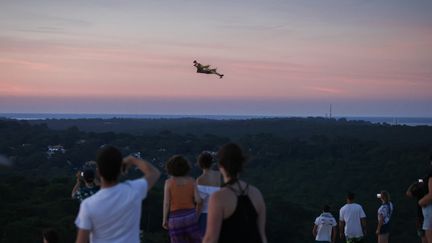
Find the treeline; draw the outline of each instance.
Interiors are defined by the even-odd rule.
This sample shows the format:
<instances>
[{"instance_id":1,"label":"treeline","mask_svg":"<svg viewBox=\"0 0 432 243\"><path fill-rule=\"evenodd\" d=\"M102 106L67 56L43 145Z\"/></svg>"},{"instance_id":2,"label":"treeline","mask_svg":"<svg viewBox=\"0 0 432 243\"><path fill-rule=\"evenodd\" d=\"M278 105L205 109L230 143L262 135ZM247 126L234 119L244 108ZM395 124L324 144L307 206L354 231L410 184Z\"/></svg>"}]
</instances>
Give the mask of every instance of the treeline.
<instances>
[{"instance_id":1,"label":"treeline","mask_svg":"<svg viewBox=\"0 0 432 243\"><path fill-rule=\"evenodd\" d=\"M268 119L233 121L220 121L193 119L159 120L116 119L108 120L48 120L46 124L8 120L0 120L0 154L5 155L13 161L13 168L0 168L0 225L0 242L33 242L39 240L41 228L50 227L58 228L64 242L72 242L75 235L74 219L79 206L69 198L74 182L74 171L81 168L85 161L94 159L96 150L103 144L112 144L122 149L124 154L140 152L144 158L163 169L163 162L172 154L184 154L192 163L202 150L216 151L219 146L229 141L239 142L249 155L249 162L243 176L261 189L267 202L268 214L267 231L271 242L312 242L311 229L314 218L320 213L320 207L325 203L330 204L336 217L338 209L344 204L344 196L348 190L356 192L358 200L364 207L369 220L369 232L373 232L376 225L376 210L379 204L375 196L380 189L387 189L391 194L396 208L391 242L413 242L417 240L415 230L415 203L405 198L404 191L409 184L427 172L432 139L432 127L412 127L316 118L300 119ZM162 198L162 179L144 203L141 228L145 242L168 242L167 235L161 228ZM47 146L60 144L64 147L65 153L57 153L47 156ZM194 167L192 173L196 175L200 172ZM376 236L369 234L370 241ZM100 124L115 122L105 126Z\"/></svg>"}]
</instances>

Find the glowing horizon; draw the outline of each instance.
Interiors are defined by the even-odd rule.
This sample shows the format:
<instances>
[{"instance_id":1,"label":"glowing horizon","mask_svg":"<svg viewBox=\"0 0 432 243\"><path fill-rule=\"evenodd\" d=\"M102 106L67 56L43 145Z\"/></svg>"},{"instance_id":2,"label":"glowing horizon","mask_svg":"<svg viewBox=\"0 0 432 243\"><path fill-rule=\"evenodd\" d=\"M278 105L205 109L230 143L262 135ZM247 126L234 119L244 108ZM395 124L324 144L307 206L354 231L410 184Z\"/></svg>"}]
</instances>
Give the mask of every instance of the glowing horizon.
<instances>
[{"instance_id":1,"label":"glowing horizon","mask_svg":"<svg viewBox=\"0 0 432 243\"><path fill-rule=\"evenodd\" d=\"M372 2L330 0L325 2L305 1L252 1L248 4L232 1L203 2L199 1L176 1L150 2L134 0L120 1L54 1L42 0L37 2L12 1L0 3L0 112L27 112L32 111L64 113L77 112L117 113L126 110L135 113L169 113L177 110L193 114L213 114L212 110L229 114L251 112L255 114L299 114L322 115L329 104L334 104L343 115L387 115L432 116L432 96L429 91L432 87L432 2L424 0L409 2L399 0ZM222 79L209 75L196 74L192 64L193 59L216 66L226 76Z\"/></svg>"}]
</instances>

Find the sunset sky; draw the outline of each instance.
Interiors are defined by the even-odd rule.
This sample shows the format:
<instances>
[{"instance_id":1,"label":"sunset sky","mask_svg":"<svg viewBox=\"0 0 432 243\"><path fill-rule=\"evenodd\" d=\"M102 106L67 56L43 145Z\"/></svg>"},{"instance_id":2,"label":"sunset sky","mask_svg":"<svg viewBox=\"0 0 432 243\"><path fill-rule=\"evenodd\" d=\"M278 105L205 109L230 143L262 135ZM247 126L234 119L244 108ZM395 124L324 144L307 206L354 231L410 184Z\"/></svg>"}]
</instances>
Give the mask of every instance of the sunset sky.
<instances>
[{"instance_id":1,"label":"sunset sky","mask_svg":"<svg viewBox=\"0 0 432 243\"><path fill-rule=\"evenodd\" d=\"M432 116L432 1L428 0L220 0L211 1L201 0L40 0L36 1L6 0L0 2L0 112L103 113L160 114L194 114L323 116L332 103L335 116ZM214 66L226 76L221 79L214 75L197 74L191 63L195 60Z\"/></svg>"}]
</instances>

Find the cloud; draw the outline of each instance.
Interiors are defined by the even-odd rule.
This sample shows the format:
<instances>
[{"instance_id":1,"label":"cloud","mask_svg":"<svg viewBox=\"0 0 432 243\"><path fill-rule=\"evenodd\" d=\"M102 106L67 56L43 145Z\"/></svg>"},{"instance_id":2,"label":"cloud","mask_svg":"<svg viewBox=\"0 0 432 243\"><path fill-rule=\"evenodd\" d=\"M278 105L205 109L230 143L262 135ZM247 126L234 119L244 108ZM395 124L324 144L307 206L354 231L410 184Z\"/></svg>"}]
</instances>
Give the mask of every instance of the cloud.
<instances>
[{"instance_id":1,"label":"cloud","mask_svg":"<svg viewBox=\"0 0 432 243\"><path fill-rule=\"evenodd\" d=\"M46 71L46 70L51 68L51 65L49 64L37 62L28 61L26 60L16 59L12 59L0 58L0 63L3 64L19 65L28 67L28 68L36 70L42 70Z\"/></svg>"},{"instance_id":2,"label":"cloud","mask_svg":"<svg viewBox=\"0 0 432 243\"><path fill-rule=\"evenodd\" d=\"M344 94L348 93L344 90L335 88L326 87L310 86L305 88L317 91L324 93L337 94Z\"/></svg>"}]
</instances>

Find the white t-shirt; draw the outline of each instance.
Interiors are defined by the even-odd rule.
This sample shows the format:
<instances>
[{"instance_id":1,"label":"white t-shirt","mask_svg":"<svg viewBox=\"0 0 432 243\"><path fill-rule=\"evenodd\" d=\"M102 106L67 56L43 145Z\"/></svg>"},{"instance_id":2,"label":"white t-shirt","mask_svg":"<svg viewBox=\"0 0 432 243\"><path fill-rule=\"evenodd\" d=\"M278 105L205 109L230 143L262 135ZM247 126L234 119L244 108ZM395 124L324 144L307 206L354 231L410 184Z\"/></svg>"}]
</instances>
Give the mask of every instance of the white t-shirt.
<instances>
[{"instance_id":1,"label":"white t-shirt","mask_svg":"<svg viewBox=\"0 0 432 243\"><path fill-rule=\"evenodd\" d=\"M147 196L148 184L144 178L126 181L109 188L102 188L94 195L86 199L81 203L79 212L75 222L76 226L81 229L90 230L90 243L140 243L139 235L142 201Z\"/></svg>"},{"instance_id":2,"label":"white t-shirt","mask_svg":"<svg viewBox=\"0 0 432 243\"><path fill-rule=\"evenodd\" d=\"M332 215L331 213L325 212L318 217L316 219L314 223L317 227L317 235L315 239L317 241L326 241L331 242L331 238L332 230L337 224L335 219Z\"/></svg>"},{"instance_id":3,"label":"white t-shirt","mask_svg":"<svg viewBox=\"0 0 432 243\"><path fill-rule=\"evenodd\" d=\"M365 213L360 205L355 203L350 203L352 204L347 204L343 206L340 210L340 221L344 221L345 222L345 226L344 230L345 236L350 238L359 237L363 237L363 232L361 224L361 219L366 217Z\"/></svg>"},{"instance_id":4,"label":"white t-shirt","mask_svg":"<svg viewBox=\"0 0 432 243\"><path fill-rule=\"evenodd\" d=\"M197 185L197 189L201 198L202 198L203 202L202 209L202 213L208 213L208 203L210 195L215 192L221 189L220 188L220 187L211 186Z\"/></svg>"},{"instance_id":5,"label":"white t-shirt","mask_svg":"<svg viewBox=\"0 0 432 243\"><path fill-rule=\"evenodd\" d=\"M382 215L384 219L384 224L387 224L390 220L393 210L394 210L393 205L390 201L388 204L383 204L379 207L378 212L378 218L379 220L379 215Z\"/></svg>"}]
</instances>

